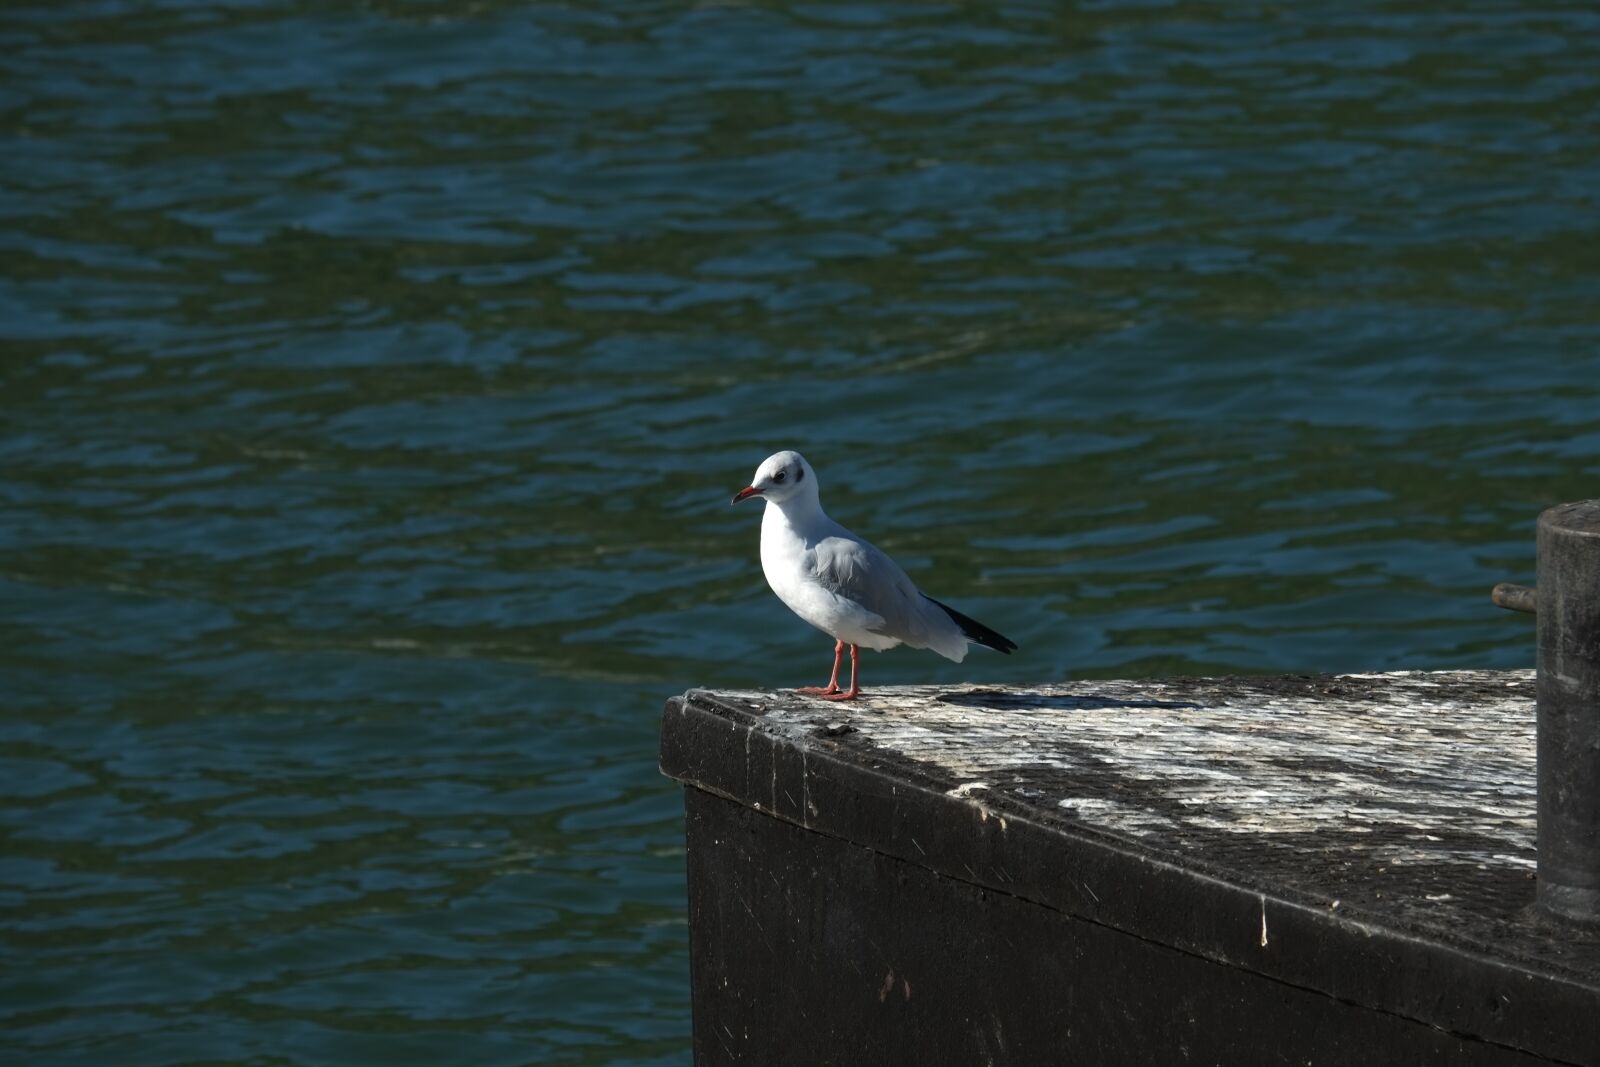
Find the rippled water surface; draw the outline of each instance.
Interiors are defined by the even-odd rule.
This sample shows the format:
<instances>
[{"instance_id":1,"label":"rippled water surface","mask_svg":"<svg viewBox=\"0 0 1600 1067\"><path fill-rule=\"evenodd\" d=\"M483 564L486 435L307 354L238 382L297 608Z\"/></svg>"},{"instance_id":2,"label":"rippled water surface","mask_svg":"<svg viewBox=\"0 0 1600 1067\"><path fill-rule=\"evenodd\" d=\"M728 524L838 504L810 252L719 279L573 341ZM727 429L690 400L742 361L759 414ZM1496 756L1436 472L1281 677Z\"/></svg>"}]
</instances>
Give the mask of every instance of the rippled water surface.
<instances>
[{"instance_id":1,"label":"rippled water surface","mask_svg":"<svg viewBox=\"0 0 1600 1067\"><path fill-rule=\"evenodd\" d=\"M10 3L0 15L4 275L0 282L0 1043L26 1064L683 1064L689 1029L679 796L654 768L660 701L692 685L818 683L831 650L767 594L756 561L757 514L726 505L768 451L799 446L815 464L831 513L888 548L930 589L1022 643L1010 659L977 652L961 666L905 649L864 660L866 683L1530 664L1530 626L1487 605L1493 581L1531 578L1532 518L1548 503L1600 494L1600 19L1592 4L911 4L133 3Z\"/></svg>"}]
</instances>

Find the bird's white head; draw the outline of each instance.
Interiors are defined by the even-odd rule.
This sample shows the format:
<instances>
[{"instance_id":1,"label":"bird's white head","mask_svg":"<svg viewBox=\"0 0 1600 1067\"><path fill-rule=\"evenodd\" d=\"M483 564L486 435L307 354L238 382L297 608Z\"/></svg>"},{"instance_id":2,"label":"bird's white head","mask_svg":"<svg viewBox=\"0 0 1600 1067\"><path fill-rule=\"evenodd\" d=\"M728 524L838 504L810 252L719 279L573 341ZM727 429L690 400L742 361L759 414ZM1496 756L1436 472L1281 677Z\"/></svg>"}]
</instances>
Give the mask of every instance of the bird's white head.
<instances>
[{"instance_id":1,"label":"bird's white head","mask_svg":"<svg viewBox=\"0 0 1600 1067\"><path fill-rule=\"evenodd\" d=\"M732 504L758 496L781 506L791 502L808 501L815 502L818 498L817 482L811 467L800 453L787 449L771 455L759 465L749 486L734 495Z\"/></svg>"}]
</instances>

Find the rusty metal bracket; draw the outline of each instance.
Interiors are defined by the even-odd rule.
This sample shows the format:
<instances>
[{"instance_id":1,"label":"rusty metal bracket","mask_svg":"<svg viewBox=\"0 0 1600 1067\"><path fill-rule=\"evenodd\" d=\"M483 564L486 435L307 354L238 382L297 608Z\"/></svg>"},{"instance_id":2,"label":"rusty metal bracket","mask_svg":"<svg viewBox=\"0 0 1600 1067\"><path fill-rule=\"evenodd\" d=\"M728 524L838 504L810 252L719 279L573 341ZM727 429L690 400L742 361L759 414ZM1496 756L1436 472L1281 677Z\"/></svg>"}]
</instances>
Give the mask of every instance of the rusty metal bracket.
<instances>
[{"instance_id":1,"label":"rusty metal bracket","mask_svg":"<svg viewBox=\"0 0 1600 1067\"><path fill-rule=\"evenodd\" d=\"M1496 585L1491 592L1491 600L1495 605L1509 610L1532 614L1536 614L1536 591L1535 587L1503 582Z\"/></svg>"}]
</instances>

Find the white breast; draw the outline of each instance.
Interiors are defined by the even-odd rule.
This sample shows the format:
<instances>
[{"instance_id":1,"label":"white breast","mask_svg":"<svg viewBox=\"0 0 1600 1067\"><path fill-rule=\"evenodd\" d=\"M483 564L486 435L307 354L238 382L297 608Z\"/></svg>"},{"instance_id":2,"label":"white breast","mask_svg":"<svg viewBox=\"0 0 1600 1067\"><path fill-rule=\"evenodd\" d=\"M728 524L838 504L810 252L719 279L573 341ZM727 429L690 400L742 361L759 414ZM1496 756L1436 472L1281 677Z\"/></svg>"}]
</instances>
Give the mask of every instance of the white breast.
<instances>
[{"instance_id":1,"label":"white breast","mask_svg":"<svg viewBox=\"0 0 1600 1067\"><path fill-rule=\"evenodd\" d=\"M876 632L886 621L881 616L829 590L816 580L814 541L793 526L781 508L768 501L763 519L761 538L761 557L764 574L772 591L801 619L838 640L879 651L901 644L900 639Z\"/></svg>"}]
</instances>

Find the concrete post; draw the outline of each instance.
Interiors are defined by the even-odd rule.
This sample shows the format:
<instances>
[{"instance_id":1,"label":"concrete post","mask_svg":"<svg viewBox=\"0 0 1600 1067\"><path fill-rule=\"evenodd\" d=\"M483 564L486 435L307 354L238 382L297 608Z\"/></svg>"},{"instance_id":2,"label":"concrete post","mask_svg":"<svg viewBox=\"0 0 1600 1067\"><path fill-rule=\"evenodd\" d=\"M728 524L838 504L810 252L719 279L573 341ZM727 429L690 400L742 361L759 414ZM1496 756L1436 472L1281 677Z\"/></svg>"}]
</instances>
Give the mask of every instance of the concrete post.
<instances>
[{"instance_id":1,"label":"concrete post","mask_svg":"<svg viewBox=\"0 0 1600 1067\"><path fill-rule=\"evenodd\" d=\"M1554 506L1541 514L1537 529L1537 649L1538 905L1546 912L1565 919L1600 924L1600 499Z\"/></svg>"}]
</instances>

